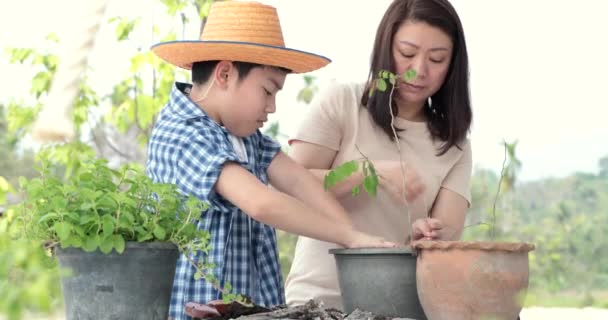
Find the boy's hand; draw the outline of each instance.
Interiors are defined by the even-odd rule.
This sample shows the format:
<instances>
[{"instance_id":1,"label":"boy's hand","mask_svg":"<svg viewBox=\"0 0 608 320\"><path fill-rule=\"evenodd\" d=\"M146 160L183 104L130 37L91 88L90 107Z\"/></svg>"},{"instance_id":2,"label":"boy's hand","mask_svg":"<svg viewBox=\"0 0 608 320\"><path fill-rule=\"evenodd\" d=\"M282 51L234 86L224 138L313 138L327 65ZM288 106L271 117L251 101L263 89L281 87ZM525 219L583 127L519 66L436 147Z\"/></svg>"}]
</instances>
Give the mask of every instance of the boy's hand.
<instances>
[{"instance_id":1,"label":"boy's hand","mask_svg":"<svg viewBox=\"0 0 608 320\"><path fill-rule=\"evenodd\" d=\"M421 240L437 240L439 237L439 233L443 226L440 220L432 218L422 218L416 220L412 225L412 241Z\"/></svg>"},{"instance_id":2,"label":"boy's hand","mask_svg":"<svg viewBox=\"0 0 608 320\"><path fill-rule=\"evenodd\" d=\"M405 169L405 191L404 188L402 168L399 161L379 160L381 161L373 161L378 173L380 186L386 190L398 204L403 205L412 202L422 195L426 187L416 170L411 165L404 164L403 168ZM405 200L404 197L404 190L405 192Z\"/></svg>"},{"instance_id":3,"label":"boy's hand","mask_svg":"<svg viewBox=\"0 0 608 320\"><path fill-rule=\"evenodd\" d=\"M353 231L352 240L346 243L346 248L385 248L396 247L397 244L386 240L380 237L374 236L364 233L357 231Z\"/></svg>"}]
</instances>

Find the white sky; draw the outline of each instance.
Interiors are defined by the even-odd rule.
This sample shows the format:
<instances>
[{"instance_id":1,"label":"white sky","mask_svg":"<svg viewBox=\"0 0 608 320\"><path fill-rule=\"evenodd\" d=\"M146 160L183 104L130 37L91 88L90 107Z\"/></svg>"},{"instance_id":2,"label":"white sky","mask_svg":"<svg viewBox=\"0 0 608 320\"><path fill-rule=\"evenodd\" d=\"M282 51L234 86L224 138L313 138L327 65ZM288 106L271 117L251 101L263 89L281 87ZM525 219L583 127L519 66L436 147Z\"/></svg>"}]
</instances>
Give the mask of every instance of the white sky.
<instances>
[{"instance_id":1,"label":"white sky","mask_svg":"<svg viewBox=\"0 0 608 320\"><path fill-rule=\"evenodd\" d=\"M461 17L466 33L471 69L471 86L474 114L472 138L475 165L499 170L503 154L499 141L519 139L518 153L523 163L521 178L530 179L552 176L563 176L576 171L597 172L597 159L608 154L607 98L608 74L608 1L599 0L451 0ZM370 51L378 22L390 0L261 0L278 8L287 46L329 56L334 62L315 74L321 87L332 78L342 81L364 81L367 75ZM28 0L14 1L0 0L0 47L40 46L46 33L69 29L71 0L46 1L42 0ZM113 26L104 24L90 60L94 72L90 76L96 90L106 91L125 74L130 50L126 47L113 45ZM289 135L295 131L302 116L307 112L306 107L295 102L295 95L304 83L300 76L290 76L283 91L279 94L278 111L270 118L281 122L281 131ZM0 102L27 96L31 69L7 65L7 55L0 54ZM158 0L111 0L106 17L121 15L157 20L162 11L155 6ZM197 38L198 26L193 26L186 31L186 38ZM138 44L144 47L154 44L155 40L141 36Z\"/></svg>"}]
</instances>

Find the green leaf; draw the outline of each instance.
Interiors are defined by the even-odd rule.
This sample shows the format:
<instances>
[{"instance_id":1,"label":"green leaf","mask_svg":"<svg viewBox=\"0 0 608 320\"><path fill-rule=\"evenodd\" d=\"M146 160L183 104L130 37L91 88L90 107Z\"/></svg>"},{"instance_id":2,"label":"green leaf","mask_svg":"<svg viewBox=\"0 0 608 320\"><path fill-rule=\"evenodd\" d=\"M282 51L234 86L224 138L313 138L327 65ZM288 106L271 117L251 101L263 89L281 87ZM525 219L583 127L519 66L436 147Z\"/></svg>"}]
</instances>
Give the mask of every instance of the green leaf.
<instances>
[{"instance_id":1,"label":"green leaf","mask_svg":"<svg viewBox=\"0 0 608 320\"><path fill-rule=\"evenodd\" d=\"M383 92L386 91L387 87L386 81L383 79L377 79L376 83L376 87L379 91Z\"/></svg>"},{"instance_id":2,"label":"green leaf","mask_svg":"<svg viewBox=\"0 0 608 320\"><path fill-rule=\"evenodd\" d=\"M51 212L41 217L38 221L38 223L42 223L48 220L58 218L59 216L59 214L55 212Z\"/></svg>"},{"instance_id":3,"label":"green leaf","mask_svg":"<svg viewBox=\"0 0 608 320\"><path fill-rule=\"evenodd\" d=\"M99 247L100 247L100 250L105 254L107 254L111 252L113 248L114 242L114 241L113 237L106 237L108 238L104 238Z\"/></svg>"},{"instance_id":4,"label":"green leaf","mask_svg":"<svg viewBox=\"0 0 608 320\"><path fill-rule=\"evenodd\" d=\"M82 248L85 252L92 252L96 250L98 246L98 242L96 238L91 236L86 238L85 239Z\"/></svg>"},{"instance_id":5,"label":"green leaf","mask_svg":"<svg viewBox=\"0 0 608 320\"><path fill-rule=\"evenodd\" d=\"M81 237L77 235L71 235L68 239L68 244L69 242L70 246L77 248L81 248L83 246L83 242Z\"/></svg>"},{"instance_id":6,"label":"green leaf","mask_svg":"<svg viewBox=\"0 0 608 320\"><path fill-rule=\"evenodd\" d=\"M143 242L151 240L154 238L152 234L148 233L142 233L144 234L140 234L137 239L138 242Z\"/></svg>"},{"instance_id":7,"label":"green leaf","mask_svg":"<svg viewBox=\"0 0 608 320\"><path fill-rule=\"evenodd\" d=\"M352 160L345 163L328 172L325 177L324 184L326 190L331 187L341 182L350 176L358 170L358 163L356 160Z\"/></svg>"},{"instance_id":8,"label":"green leaf","mask_svg":"<svg viewBox=\"0 0 608 320\"><path fill-rule=\"evenodd\" d=\"M113 242L114 247L119 254L121 254L124 252L126 243L124 238L120 235L113 235Z\"/></svg>"},{"instance_id":9,"label":"green leaf","mask_svg":"<svg viewBox=\"0 0 608 320\"><path fill-rule=\"evenodd\" d=\"M376 182L373 176L368 176L364 178L363 185L364 189L370 196L374 196L376 195L377 187L377 180Z\"/></svg>"},{"instance_id":10,"label":"green leaf","mask_svg":"<svg viewBox=\"0 0 608 320\"><path fill-rule=\"evenodd\" d=\"M228 303L235 301L237 299L237 295L235 294L226 294L222 296L222 298L223 302Z\"/></svg>"},{"instance_id":11,"label":"green leaf","mask_svg":"<svg viewBox=\"0 0 608 320\"><path fill-rule=\"evenodd\" d=\"M66 222L59 222L54 225L55 233L56 231L58 238L59 236L60 241L63 241L67 240L70 235L72 229L72 225Z\"/></svg>"},{"instance_id":12,"label":"green leaf","mask_svg":"<svg viewBox=\"0 0 608 320\"><path fill-rule=\"evenodd\" d=\"M353 187L353 188L351 192L352 196L357 196L360 192L360 186L357 186Z\"/></svg>"},{"instance_id":13,"label":"green leaf","mask_svg":"<svg viewBox=\"0 0 608 320\"><path fill-rule=\"evenodd\" d=\"M154 228L153 234L154 232L155 237L159 240L165 240L166 234L166 233L165 229L158 225Z\"/></svg>"},{"instance_id":14,"label":"green leaf","mask_svg":"<svg viewBox=\"0 0 608 320\"><path fill-rule=\"evenodd\" d=\"M407 82L408 82L415 79L417 75L416 71L412 69L409 70L403 74L403 79Z\"/></svg>"},{"instance_id":15,"label":"green leaf","mask_svg":"<svg viewBox=\"0 0 608 320\"><path fill-rule=\"evenodd\" d=\"M109 215L105 215L103 218L102 231L104 238L110 237L113 234L115 227L114 223L114 219Z\"/></svg>"},{"instance_id":16,"label":"green leaf","mask_svg":"<svg viewBox=\"0 0 608 320\"><path fill-rule=\"evenodd\" d=\"M135 218L133 214L130 212L123 212L121 216L125 218L131 224L133 224L135 222Z\"/></svg>"},{"instance_id":17,"label":"green leaf","mask_svg":"<svg viewBox=\"0 0 608 320\"><path fill-rule=\"evenodd\" d=\"M86 235L85 231L84 230L81 226L75 225L77 226L73 226L73 231L79 236L84 238Z\"/></svg>"},{"instance_id":18,"label":"green leaf","mask_svg":"<svg viewBox=\"0 0 608 320\"><path fill-rule=\"evenodd\" d=\"M87 203L83 203L80 207L81 210L86 211L91 210L94 206L94 204L89 202L85 202Z\"/></svg>"},{"instance_id":19,"label":"green leaf","mask_svg":"<svg viewBox=\"0 0 608 320\"><path fill-rule=\"evenodd\" d=\"M82 215L80 218L80 225L84 225L87 224L91 222L94 222L98 219L94 216L90 215Z\"/></svg>"}]
</instances>

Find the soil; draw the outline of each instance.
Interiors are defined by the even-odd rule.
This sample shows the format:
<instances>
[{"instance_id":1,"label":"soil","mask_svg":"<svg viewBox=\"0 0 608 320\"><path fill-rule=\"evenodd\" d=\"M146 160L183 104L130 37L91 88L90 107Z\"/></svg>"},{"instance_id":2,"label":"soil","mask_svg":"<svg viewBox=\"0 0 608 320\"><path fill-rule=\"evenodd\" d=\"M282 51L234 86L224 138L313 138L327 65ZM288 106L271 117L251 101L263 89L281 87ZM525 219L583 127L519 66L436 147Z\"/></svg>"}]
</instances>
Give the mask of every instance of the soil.
<instances>
[{"instance_id":1,"label":"soil","mask_svg":"<svg viewBox=\"0 0 608 320\"><path fill-rule=\"evenodd\" d=\"M304 305L292 307L282 306L276 307L269 311L265 310L257 306L248 307L239 306L228 311L217 317L205 318L208 320L225 320L238 318L240 320L271 320L282 319L305 320L387 320L392 319L387 317L375 315L369 312L358 310L353 311L349 315L338 310L329 308L324 308L323 305L313 300L311 300ZM263 311L259 313L254 311Z\"/></svg>"}]
</instances>

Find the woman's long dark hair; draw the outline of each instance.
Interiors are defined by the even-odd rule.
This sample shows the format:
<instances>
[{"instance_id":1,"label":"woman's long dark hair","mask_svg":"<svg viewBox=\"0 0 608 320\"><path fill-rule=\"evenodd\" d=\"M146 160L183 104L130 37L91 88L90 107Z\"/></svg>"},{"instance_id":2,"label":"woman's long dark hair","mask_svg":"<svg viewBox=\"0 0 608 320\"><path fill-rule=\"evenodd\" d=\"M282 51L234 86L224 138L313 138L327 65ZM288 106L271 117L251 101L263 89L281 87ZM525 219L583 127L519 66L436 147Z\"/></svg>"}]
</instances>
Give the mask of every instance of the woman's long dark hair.
<instances>
[{"instance_id":1,"label":"woman's long dark hair","mask_svg":"<svg viewBox=\"0 0 608 320\"><path fill-rule=\"evenodd\" d=\"M374 78L380 70L387 70L395 72L395 64L392 53L392 47L394 36L399 28L406 20L422 22L438 28L450 36L453 43L453 49L450 66L444 82L440 89L431 97L432 105L436 112L432 112L428 105L423 109L428 120L428 127L433 139L444 142L439 150L438 155L442 155L453 146L460 148L459 144L464 141L470 129L472 118L472 111L470 103L468 58L464 34L461 22L455 10L448 0L395 0L386 11L378 27L372 54L369 78L361 101L362 105L367 107L374 121L392 140L391 114L386 111L389 101L390 89L383 92L375 91L370 99L369 94ZM393 114L397 114L397 108L394 102L392 108Z\"/></svg>"}]
</instances>

